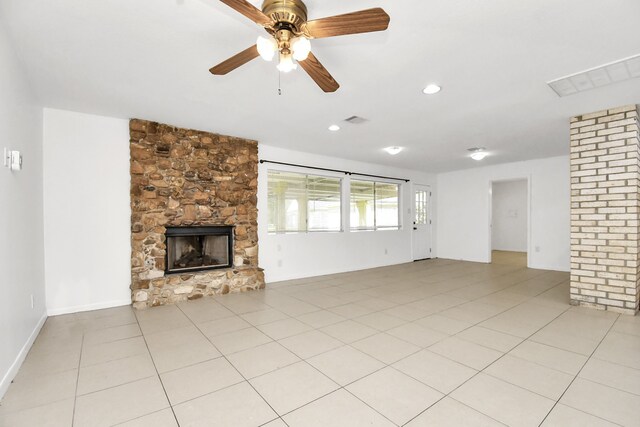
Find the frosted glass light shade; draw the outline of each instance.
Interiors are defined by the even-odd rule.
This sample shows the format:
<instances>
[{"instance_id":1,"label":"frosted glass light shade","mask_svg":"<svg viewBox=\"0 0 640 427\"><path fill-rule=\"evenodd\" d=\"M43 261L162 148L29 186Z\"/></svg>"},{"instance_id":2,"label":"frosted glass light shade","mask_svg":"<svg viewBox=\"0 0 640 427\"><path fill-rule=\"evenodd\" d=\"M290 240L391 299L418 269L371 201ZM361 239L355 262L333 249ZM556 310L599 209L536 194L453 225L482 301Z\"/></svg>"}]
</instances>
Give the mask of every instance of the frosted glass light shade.
<instances>
[{"instance_id":1,"label":"frosted glass light shade","mask_svg":"<svg viewBox=\"0 0 640 427\"><path fill-rule=\"evenodd\" d=\"M263 59L267 61L271 61L274 57L278 49L278 45L276 40L272 38L268 38L261 36L259 36L256 43L257 45L258 52Z\"/></svg>"},{"instance_id":2,"label":"frosted glass light shade","mask_svg":"<svg viewBox=\"0 0 640 427\"><path fill-rule=\"evenodd\" d=\"M297 64L295 64L293 60L292 55L287 55L281 54L280 57L280 61L277 67L277 68L280 72L287 73L293 70L297 69Z\"/></svg>"},{"instance_id":3,"label":"frosted glass light shade","mask_svg":"<svg viewBox=\"0 0 640 427\"><path fill-rule=\"evenodd\" d=\"M306 60L311 50L311 43L305 36L301 36L296 38L292 41L291 46L293 53L293 58L297 61L302 61Z\"/></svg>"}]
</instances>

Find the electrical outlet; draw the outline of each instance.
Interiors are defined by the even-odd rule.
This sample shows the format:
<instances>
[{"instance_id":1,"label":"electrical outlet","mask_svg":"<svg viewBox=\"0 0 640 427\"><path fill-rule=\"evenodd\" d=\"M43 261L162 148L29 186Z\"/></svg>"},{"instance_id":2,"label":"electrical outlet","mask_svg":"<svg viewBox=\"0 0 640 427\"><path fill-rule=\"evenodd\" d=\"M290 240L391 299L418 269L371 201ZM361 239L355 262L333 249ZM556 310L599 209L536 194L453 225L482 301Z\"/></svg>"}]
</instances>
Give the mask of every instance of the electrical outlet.
<instances>
[{"instance_id":1,"label":"electrical outlet","mask_svg":"<svg viewBox=\"0 0 640 427\"><path fill-rule=\"evenodd\" d=\"M539 246L535 246L535 252L540 252L540 247Z\"/></svg>"},{"instance_id":2,"label":"electrical outlet","mask_svg":"<svg viewBox=\"0 0 640 427\"><path fill-rule=\"evenodd\" d=\"M283 262L280 258L277 262L277 266L280 267L284 266L283 265Z\"/></svg>"},{"instance_id":3,"label":"electrical outlet","mask_svg":"<svg viewBox=\"0 0 640 427\"><path fill-rule=\"evenodd\" d=\"M386 247L384 250L385 255L389 254L388 253L388 249Z\"/></svg>"},{"instance_id":4,"label":"electrical outlet","mask_svg":"<svg viewBox=\"0 0 640 427\"><path fill-rule=\"evenodd\" d=\"M31 309L34 309L34 297L32 293L30 296Z\"/></svg>"}]
</instances>

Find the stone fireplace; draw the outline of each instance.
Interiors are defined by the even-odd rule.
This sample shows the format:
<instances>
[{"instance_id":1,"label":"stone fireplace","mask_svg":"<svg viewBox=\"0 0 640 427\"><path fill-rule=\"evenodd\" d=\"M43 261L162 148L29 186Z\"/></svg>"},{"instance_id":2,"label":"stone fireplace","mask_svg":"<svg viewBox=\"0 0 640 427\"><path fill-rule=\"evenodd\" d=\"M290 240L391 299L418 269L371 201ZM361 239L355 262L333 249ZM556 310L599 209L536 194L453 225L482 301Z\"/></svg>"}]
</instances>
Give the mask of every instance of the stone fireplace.
<instances>
[{"instance_id":1,"label":"stone fireplace","mask_svg":"<svg viewBox=\"0 0 640 427\"><path fill-rule=\"evenodd\" d=\"M264 288L264 274L258 266L257 197L258 152L257 142L135 119L130 121L131 187L131 285L133 306L143 308L199 298L210 295Z\"/></svg>"}]
</instances>

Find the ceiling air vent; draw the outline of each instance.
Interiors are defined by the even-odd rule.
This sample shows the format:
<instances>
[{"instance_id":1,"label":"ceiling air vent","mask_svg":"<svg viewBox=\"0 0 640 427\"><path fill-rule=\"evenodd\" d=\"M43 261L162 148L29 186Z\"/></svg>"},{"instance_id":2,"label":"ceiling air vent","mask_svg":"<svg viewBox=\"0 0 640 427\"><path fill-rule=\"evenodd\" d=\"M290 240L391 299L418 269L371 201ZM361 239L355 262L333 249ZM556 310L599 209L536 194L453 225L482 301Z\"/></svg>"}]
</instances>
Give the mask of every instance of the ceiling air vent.
<instances>
[{"instance_id":1,"label":"ceiling air vent","mask_svg":"<svg viewBox=\"0 0 640 427\"><path fill-rule=\"evenodd\" d=\"M607 64L548 82L547 84L556 92L558 96L562 97L604 86L635 78L640 77L640 54Z\"/></svg>"},{"instance_id":2,"label":"ceiling air vent","mask_svg":"<svg viewBox=\"0 0 640 427\"><path fill-rule=\"evenodd\" d=\"M344 121L349 123L352 124L362 124L367 122L368 120L364 118L357 116L354 115L344 120Z\"/></svg>"}]
</instances>

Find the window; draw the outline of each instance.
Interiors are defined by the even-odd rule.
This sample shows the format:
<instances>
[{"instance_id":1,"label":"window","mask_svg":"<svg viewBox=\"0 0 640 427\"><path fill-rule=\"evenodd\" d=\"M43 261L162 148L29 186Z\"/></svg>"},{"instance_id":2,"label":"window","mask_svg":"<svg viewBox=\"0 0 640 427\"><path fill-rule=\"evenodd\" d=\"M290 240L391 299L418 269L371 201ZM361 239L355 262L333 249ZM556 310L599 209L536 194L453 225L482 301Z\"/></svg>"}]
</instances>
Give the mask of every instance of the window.
<instances>
[{"instance_id":1,"label":"window","mask_svg":"<svg viewBox=\"0 0 640 427\"><path fill-rule=\"evenodd\" d=\"M286 232L298 232L341 231L341 179L289 172L269 171L268 176L268 202L269 218L268 231L273 233Z\"/></svg>"},{"instance_id":2,"label":"window","mask_svg":"<svg viewBox=\"0 0 640 427\"><path fill-rule=\"evenodd\" d=\"M399 229L399 185L395 184L365 181L351 180L351 186L350 221L352 230L366 230Z\"/></svg>"},{"instance_id":3,"label":"window","mask_svg":"<svg viewBox=\"0 0 640 427\"><path fill-rule=\"evenodd\" d=\"M414 224L419 225L423 225L427 224L428 213L427 210L427 191L423 190L415 191L415 219Z\"/></svg>"}]
</instances>

